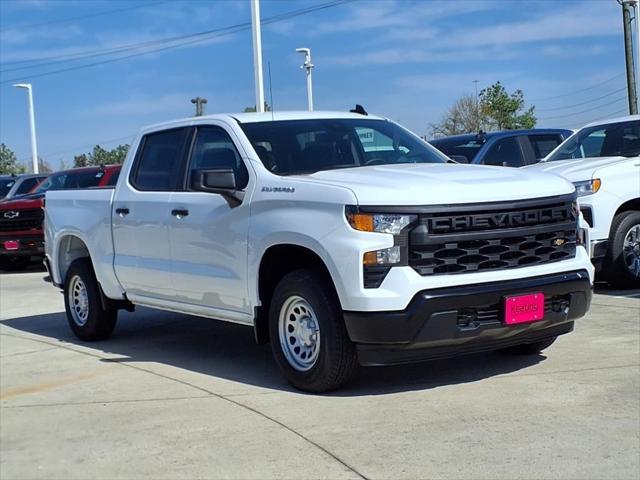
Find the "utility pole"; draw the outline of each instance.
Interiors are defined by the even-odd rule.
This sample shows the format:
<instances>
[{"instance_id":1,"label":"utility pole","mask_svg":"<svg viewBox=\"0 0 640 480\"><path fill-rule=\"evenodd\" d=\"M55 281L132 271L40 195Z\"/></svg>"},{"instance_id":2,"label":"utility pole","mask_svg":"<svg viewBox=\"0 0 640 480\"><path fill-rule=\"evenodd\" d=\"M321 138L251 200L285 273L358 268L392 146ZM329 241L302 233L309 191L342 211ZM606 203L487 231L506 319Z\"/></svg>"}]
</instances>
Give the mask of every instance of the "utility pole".
<instances>
[{"instance_id":1,"label":"utility pole","mask_svg":"<svg viewBox=\"0 0 640 480\"><path fill-rule=\"evenodd\" d=\"M296 52L305 54L304 64L300 67L306 70L307 95L308 105L308 111L313 111L313 103L312 80L312 70L314 66L311 62L311 52L309 48L297 48Z\"/></svg>"},{"instance_id":2,"label":"utility pole","mask_svg":"<svg viewBox=\"0 0 640 480\"><path fill-rule=\"evenodd\" d=\"M625 53L626 66L629 112L632 115L638 113L637 96L635 80L635 74L633 52L633 48L631 28L631 12L634 8L637 0L622 0L621 5L622 7L623 19Z\"/></svg>"},{"instance_id":3,"label":"utility pole","mask_svg":"<svg viewBox=\"0 0 640 480\"><path fill-rule=\"evenodd\" d=\"M31 143L32 159L33 173L37 174L39 173L38 158L36 136L35 123L34 108L32 88L32 84L14 84L13 86L17 88L22 88L27 90L28 96L29 119L30 123L30 131Z\"/></svg>"},{"instance_id":4,"label":"utility pole","mask_svg":"<svg viewBox=\"0 0 640 480\"><path fill-rule=\"evenodd\" d=\"M204 112L204 106L207 102L207 99L203 98L202 98L198 96L197 98L191 99L191 103L195 105L196 107L196 112L195 116L203 116Z\"/></svg>"},{"instance_id":5,"label":"utility pole","mask_svg":"<svg viewBox=\"0 0 640 480\"><path fill-rule=\"evenodd\" d=\"M251 0L252 26L253 47L254 61L255 90L256 100L256 112L264 112L265 110L263 77L262 58L261 30L260 17L260 9L259 0Z\"/></svg>"}]
</instances>

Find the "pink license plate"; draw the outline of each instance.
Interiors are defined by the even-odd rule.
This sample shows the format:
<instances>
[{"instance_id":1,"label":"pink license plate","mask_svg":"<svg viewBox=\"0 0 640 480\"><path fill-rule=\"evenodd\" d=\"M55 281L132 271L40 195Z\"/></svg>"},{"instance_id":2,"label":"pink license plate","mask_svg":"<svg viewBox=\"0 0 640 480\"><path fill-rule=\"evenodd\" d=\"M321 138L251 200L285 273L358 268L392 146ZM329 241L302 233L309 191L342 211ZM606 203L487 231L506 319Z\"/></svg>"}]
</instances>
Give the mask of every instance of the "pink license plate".
<instances>
[{"instance_id":1,"label":"pink license plate","mask_svg":"<svg viewBox=\"0 0 640 480\"><path fill-rule=\"evenodd\" d=\"M3 245L5 250L12 251L19 250L20 246L20 244L19 240L8 240L10 241L5 241Z\"/></svg>"},{"instance_id":2,"label":"pink license plate","mask_svg":"<svg viewBox=\"0 0 640 480\"><path fill-rule=\"evenodd\" d=\"M508 297L505 300L505 324L517 324L537 321L543 319L544 315L544 293L534 293L530 294Z\"/></svg>"}]
</instances>

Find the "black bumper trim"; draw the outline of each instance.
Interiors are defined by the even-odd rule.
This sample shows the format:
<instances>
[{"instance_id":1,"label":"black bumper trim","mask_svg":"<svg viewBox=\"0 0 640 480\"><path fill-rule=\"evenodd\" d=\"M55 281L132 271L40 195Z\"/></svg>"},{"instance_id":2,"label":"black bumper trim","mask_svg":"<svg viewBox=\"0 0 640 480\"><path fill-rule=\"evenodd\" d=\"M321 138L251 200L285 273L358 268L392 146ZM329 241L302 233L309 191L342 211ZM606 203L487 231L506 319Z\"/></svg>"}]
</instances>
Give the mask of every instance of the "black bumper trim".
<instances>
[{"instance_id":1,"label":"black bumper trim","mask_svg":"<svg viewBox=\"0 0 640 480\"><path fill-rule=\"evenodd\" d=\"M588 273L584 270L564 273L514 280L429 290L417 293L405 310L385 312L344 312L345 323L351 340L357 344L361 363L370 365L411 362L415 358L427 358L457 354L494 349L570 332L574 320L585 315L590 305L592 293ZM501 306L505 296L541 292L549 299L557 299L558 305L546 312L543 320L531 323L508 326L502 322ZM469 310L477 309L479 321L461 325L460 314ZM482 312L498 308L497 317L482 321Z\"/></svg>"}]
</instances>

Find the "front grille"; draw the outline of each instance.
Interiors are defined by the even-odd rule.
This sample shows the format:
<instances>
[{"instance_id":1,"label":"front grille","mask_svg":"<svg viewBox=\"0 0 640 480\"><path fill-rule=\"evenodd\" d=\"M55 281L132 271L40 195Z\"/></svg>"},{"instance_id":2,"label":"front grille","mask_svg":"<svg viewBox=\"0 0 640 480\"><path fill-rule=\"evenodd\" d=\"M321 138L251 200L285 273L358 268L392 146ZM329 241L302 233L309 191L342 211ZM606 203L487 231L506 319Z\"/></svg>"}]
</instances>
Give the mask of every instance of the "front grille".
<instances>
[{"instance_id":1,"label":"front grille","mask_svg":"<svg viewBox=\"0 0 640 480\"><path fill-rule=\"evenodd\" d=\"M488 210L486 206L450 207L446 210L418 214L418 223L409 234L409 250L408 263L421 275L470 273L544 264L575 257L577 233L577 215L572 198L566 197L562 200L531 202L492 205Z\"/></svg>"},{"instance_id":2,"label":"front grille","mask_svg":"<svg viewBox=\"0 0 640 480\"><path fill-rule=\"evenodd\" d=\"M0 232L24 231L31 230L38 230L42 228L42 223L44 215L43 210L39 208L35 209L21 210L0 210ZM14 217L9 219L5 214ZM17 212L17 216L12 215Z\"/></svg>"}]
</instances>

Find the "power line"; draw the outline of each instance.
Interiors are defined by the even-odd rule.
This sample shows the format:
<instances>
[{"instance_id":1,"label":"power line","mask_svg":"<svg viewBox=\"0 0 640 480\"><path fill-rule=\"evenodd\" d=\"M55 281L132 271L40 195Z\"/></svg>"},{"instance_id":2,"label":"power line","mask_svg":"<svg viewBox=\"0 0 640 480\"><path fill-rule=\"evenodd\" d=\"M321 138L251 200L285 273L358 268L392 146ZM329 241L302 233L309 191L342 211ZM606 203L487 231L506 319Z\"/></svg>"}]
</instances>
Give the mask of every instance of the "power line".
<instances>
[{"instance_id":1,"label":"power line","mask_svg":"<svg viewBox=\"0 0 640 480\"><path fill-rule=\"evenodd\" d=\"M250 28L252 22L242 22L237 24L201 32L171 37L106 49L85 51L74 54L45 57L38 60L50 60L52 61L38 63L35 59L12 63L15 64L36 61L33 65L2 70L4 72L45 66L50 64L67 62L137 50L146 49L141 52L97 62L42 73L34 75L28 75L29 79L98 65L126 59L147 54L202 42L214 38L235 33ZM291 19L299 16L352 2L357 0L333 0L326 3L287 12L263 19L262 24L269 24ZM151 46L177 42L177 44L154 49L147 48ZM26 76L3 81L1 83L7 83L25 78ZM185 43L180 40L194 39Z\"/></svg>"},{"instance_id":2,"label":"power line","mask_svg":"<svg viewBox=\"0 0 640 480\"><path fill-rule=\"evenodd\" d=\"M585 88L579 90L575 90L571 92L564 94L547 97L533 100L533 102L538 102L571 96L586 91L593 89L606 84L615 79L622 77L626 75L625 73L621 73L614 76L603 81Z\"/></svg>"},{"instance_id":3,"label":"power line","mask_svg":"<svg viewBox=\"0 0 640 480\"><path fill-rule=\"evenodd\" d=\"M612 105L616 103L627 99L626 95L613 101L587 109L577 112L567 114L544 118L540 119L545 121L549 120L553 120L561 118L571 117L599 109L609 105Z\"/></svg>"},{"instance_id":4,"label":"power line","mask_svg":"<svg viewBox=\"0 0 640 480\"><path fill-rule=\"evenodd\" d=\"M71 21L80 20L113 14L156 5L168 2L170 0L162 0L135 6L133 6L100 12L79 16L52 20L44 22L8 27L0 30L2 32L13 30L21 30L44 26L59 23L63 23Z\"/></svg>"},{"instance_id":5,"label":"power line","mask_svg":"<svg viewBox=\"0 0 640 480\"><path fill-rule=\"evenodd\" d=\"M626 87L613 91L605 95L582 102L577 104L561 106L552 108L538 109L536 106L536 111L544 111L542 112L550 111L554 111L572 108L589 104L594 102L611 96L622 91L626 91Z\"/></svg>"}]
</instances>

